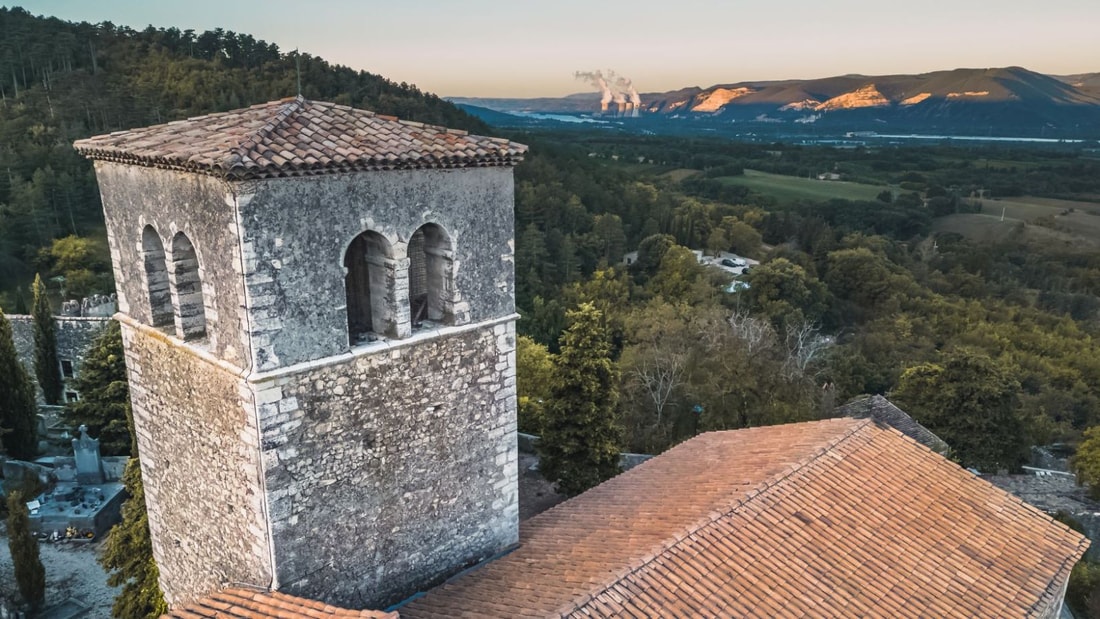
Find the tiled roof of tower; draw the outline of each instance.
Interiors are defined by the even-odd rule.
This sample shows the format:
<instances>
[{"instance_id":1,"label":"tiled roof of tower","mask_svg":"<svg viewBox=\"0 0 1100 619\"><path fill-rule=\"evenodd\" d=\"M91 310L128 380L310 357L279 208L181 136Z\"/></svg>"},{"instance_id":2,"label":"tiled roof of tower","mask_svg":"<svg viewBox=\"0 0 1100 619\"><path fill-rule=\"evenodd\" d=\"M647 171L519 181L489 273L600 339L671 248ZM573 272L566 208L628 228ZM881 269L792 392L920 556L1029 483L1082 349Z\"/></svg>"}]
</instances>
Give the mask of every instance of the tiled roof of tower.
<instances>
[{"instance_id":1,"label":"tiled roof of tower","mask_svg":"<svg viewBox=\"0 0 1100 619\"><path fill-rule=\"evenodd\" d=\"M444 584L399 609L402 619L433 617L689 617L1027 617L1057 604L1071 569L1089 544L1082 536L897 432L868 420L841 419L704 434L522 524L520 548Z\"/></svg>"},{"instance_id":2,"label":"tiled roof of tower","mask_svg":"<svg viewBox=\"0 0 1100 619\"><path fill-rule=\"evenodd\" d=\"M951 450L948 444L882 395L869 395L858 398L835 409L836 414L857 419L865 419L870 418L882 424L892 427L936 452L945 455Z\"/></svg>"},{"instance_id":3,"label":"tiled roof of tower","mask_svg":"<svg viewBox=\"0 0 1100 619\"><path fill-rule=\"evenodd\" d=\"M319 602L276 592L237 587L222 590L199 601L171 611L160 619L398 619L398 613L363 610L349 610L335 607Z\"/></svg>"},{"instance_id":4,"label":"tiled roof of tower","mask_svg":"<svg viewBox=\"0 0 1100 619\"><path fill-rule=\"evenodd\" d=\"M228 112L212 114L166 124L97 136L73 143L83 156L93 159L208 174L236 180L325 174L370 170L512 166L522 161L526 146L500 138L476 136L463 131L407 121L341 105L307 100L300 96Z\"/></svg>"}]
</instances>

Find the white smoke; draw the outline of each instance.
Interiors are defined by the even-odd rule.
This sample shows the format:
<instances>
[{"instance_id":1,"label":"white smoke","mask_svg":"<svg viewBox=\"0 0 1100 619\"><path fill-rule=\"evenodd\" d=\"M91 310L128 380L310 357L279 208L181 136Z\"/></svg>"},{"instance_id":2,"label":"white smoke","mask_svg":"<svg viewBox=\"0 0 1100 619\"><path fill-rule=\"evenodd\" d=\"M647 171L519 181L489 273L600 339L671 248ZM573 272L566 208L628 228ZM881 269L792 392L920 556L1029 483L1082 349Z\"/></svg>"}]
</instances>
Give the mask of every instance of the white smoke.
<instances>
[{"instance_id":1,"label":"white smoke","mask_svg":"<svg viewBox=\"0 0 1100 619\"><path fill-rule=\"evenodd\" d=\"M631 103L636 108L641 105L641 100L639 94L633 85L631 79L620 77L617 81L617 85L622 93L623 91L629 99Z\"/></svg>"},{"instance_id":2,"label":"white smoke","mask_svg":"<svg viewBox=\"0 0 1100 619\"><path fill-rule=\"evenodd\" d=\"M578 71L574 74L576 79L583 80L600 91L601 95L601 112L608 112L611 104L615 103L615 110L610 110L619 115L637 116L641 105L640 96L629 78L617 76L614 71L609 70L605 71L586 72Z\"/></svg>"}]
</instances>

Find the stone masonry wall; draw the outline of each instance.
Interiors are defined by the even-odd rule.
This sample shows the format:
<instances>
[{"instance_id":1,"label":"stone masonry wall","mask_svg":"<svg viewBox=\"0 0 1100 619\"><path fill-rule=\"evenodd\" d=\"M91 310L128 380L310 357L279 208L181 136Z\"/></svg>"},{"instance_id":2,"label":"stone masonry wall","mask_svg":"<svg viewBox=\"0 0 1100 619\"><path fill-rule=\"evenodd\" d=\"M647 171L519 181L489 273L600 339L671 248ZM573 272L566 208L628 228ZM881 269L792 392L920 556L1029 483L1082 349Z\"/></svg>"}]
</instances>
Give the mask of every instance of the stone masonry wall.
<instances>
[{"instance_id":1,"label":"stone masonry wall","mask_svg":"<svg viewBox=\"0 0 1100 619\"><path fill-rule=\"evenodd\" d=\"M1067 572L1064 577L1049 584L1048 591L1053 594L1040 602L1039 606L1034 609L1031 616L1037 619L1058 619L1063 616L1063 609L1065 597L1067 591L1069 572Z\"/></svg>"},{"instance_id":2,"label":"stone masonry wall","mask_svg":"<svg viewBox=\"0 0 1100 619\"><path fill-rule=\"evenodd\" d=\"M248 367L248 334L242 326L244 300L238 232L233 185L209 176L97 161L95 167L103 202L120 311L147 325L153 324L142 249L142 236L145 226L150 225L157 231L166 253L171 254L171 239L179 232L184 233L194 246L203 293L207 336L200 345L218 357L241 367ZM165 266L171 268L172 259L168 255Z\"/></svg>"},{"instance_id":3,"label":"stone masonry wall","mask_svg":"<svg viewBox=\"0 0 1100 619\"><path fill-rule=\"evenodd\" d=\"M67 392L72 389L68 386L79 372L86 354L94 341L107 325L109 318L91 317L55 317L58 360L70 360L73 364L73 377L63 377ZM28 315L12 315L8 317L12 327L14 343L18 357L35 386L35 396L39 404L44 404L41 389L39 389L34 367L34 352L33 317Z\"/></svg>"},{"instance_id":4,"label":"stone masonry wall","mask_svg":"<svg viewBox=\"0 0 1100 619\"><path fill-rule=\"evenodd\" d=\"M233 369L170 340L157 330L124 320L122 330L154 555L160 570L160 583L169 603L174 606L204 596L230 582L267 586L271 583L270 547L260 468L258 431L248 388Z\"/></svg>"},{"instance_id":5,"label":"stone masonry wall","mask_svg":"<svg viewBox=\"0 0 1100 619\"><path fill-rule=\"evenodd\" d=\"M510 317L493 325L451 329L439 336L414 336L410 342L306 369L293 368L255 382L280 591L346 606L378 608L396 602L439 579L518 542L518 525L514 323Z\"/></svg>"},{"instance_id":6,"label":"stone masonry wall","mask_svg":"<svg viewBox=\"0 0 1100 619\"><path fill-rule=\"evenodd\" d=\"M250 316L248 320L255 355L254 368L262 371L341 354L349 349L346 304L344 257L354 238L369 229L387 238L400 269L407 267L406 247L415 230L427 223L439 224L449 236L454 253L455 324L470 324L507 316L514 312L513 181L511 167L448 170L404 170L331 175L240 183L236 188L245 241L242 250ZM407 289L402 303L397 303L398 322L408 325Z\"/></svg>"}]
</instances>

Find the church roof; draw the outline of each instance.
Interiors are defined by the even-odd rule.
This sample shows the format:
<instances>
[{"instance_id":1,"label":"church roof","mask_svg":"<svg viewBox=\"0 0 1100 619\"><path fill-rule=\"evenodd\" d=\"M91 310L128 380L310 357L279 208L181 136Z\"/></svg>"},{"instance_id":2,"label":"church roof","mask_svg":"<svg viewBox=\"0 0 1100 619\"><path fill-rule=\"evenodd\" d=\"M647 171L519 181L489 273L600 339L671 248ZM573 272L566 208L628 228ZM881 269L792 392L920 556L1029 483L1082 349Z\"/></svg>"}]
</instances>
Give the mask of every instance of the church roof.
<instances>
[{"instance_id":1,"label":"church roof","mask_svg":"<svg viewBox=\"0 0 1100 619\"><path fill-rule=\"evenodd\" d=\"M236 180L313 175L370 170L512 166L522 161L526 146L500 138L471 135L464 131L407 121L341 105L307 100L300 96L237 110L197 117L150 127L112 133L77 141L74 146L83 155L92 159L207 174Z\"/></svg>"},{"instance_id":2,"label":"church roof","mask_svg":"<svg viewBox=\"0 0 1100 619\"><path fill-rule=\"evenodd\" d=\"M859 616L904 617L1026 617L1058 603L1071 568L1089 545L1082 536L897 432L868 420L841 419L704 434L521 524L521 545L511 553L458 576L399 609L402 619L437 617Z\"/></svg>"},{"instance_id":3,"label":"church roof","mask_svg":"<svg viewBox=\"0 0 1100 619\"><path fill-rule=\"evenodd\" d=\"M172 610L160 619L295 619L299 618L326 619L398 619L397 613L362 610L347 610L322 603L281 593L255 589L237 587L224 589L197 602Z\"/></svg>"},{"instance_id":4,"label":"church roof","mask_svg":"<svg viewBox=\"0 0 1100 619\"><path fill-rule=\"evenodd\" d=\"M947 455L950 450L948 444L882 395L866 395L853 400L835 409L836 414L857 419L873 419L881 424L887 425L894 428L918 442L943 455Z\"/></svg>"}]
</instances>

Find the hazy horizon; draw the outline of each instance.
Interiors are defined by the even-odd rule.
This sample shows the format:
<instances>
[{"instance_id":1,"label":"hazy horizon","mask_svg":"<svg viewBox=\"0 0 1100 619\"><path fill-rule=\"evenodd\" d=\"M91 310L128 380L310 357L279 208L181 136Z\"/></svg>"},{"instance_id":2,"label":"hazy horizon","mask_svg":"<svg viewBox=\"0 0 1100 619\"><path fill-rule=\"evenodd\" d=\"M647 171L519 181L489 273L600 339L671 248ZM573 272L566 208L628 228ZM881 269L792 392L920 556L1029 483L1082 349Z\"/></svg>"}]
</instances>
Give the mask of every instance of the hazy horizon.
<instances>
[{"instance_id":1,"label":"hazy horizon","mask_svg":"<svg viewBox=\"0 0 1100 619\"><path fill-rule=\"evenodd\" d=\"M283 52L295 49L448 97L521 97L560 96L592 89L573 77L575 71L611 70L632 80L639 92L655 92L744 81L816 78L847 74L924 73L948 69L1018 66L1054 75L1100 72L1100 39L1093 31L1100 22L1100 1L1056 0L1039 5L1021 0L955 2L932 0L913 10L860 0L841 0L831 3L790 0L780 10L698 0L685 0L670 6L647 3L587 3L565 0L552 6L472 0L459 4L428 0L400 5L334 0L307 8L284 0L226 3L198 0L183 4L135 3L122 0L35 0L16 3L30 12L72 21L110 22L140 30L149 25L202 31L220 28L248 34L278 45Z\"/></svg>"}]
</instances>

